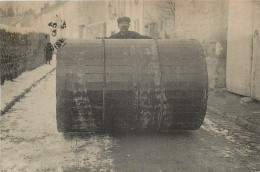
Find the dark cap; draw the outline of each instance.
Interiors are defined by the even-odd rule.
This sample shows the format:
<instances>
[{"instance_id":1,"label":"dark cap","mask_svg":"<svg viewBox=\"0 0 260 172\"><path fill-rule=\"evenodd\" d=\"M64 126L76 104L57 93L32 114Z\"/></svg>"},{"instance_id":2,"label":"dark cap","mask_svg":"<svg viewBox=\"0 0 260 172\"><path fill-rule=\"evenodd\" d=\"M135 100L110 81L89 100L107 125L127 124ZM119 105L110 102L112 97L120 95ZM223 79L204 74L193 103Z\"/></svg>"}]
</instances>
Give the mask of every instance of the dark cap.
<instances>
[{"instance_id":1,"label":"dark cap","mask_svg":"<svg viewBox=\"0 0 260 172\"><path fill-rule=\"evenodd\" d=\"M118 24L123 21L125 21L129 23L131 22L129 21L131 21L129 17L119 17L117 20Z\"/></svg>"}]
</instances>

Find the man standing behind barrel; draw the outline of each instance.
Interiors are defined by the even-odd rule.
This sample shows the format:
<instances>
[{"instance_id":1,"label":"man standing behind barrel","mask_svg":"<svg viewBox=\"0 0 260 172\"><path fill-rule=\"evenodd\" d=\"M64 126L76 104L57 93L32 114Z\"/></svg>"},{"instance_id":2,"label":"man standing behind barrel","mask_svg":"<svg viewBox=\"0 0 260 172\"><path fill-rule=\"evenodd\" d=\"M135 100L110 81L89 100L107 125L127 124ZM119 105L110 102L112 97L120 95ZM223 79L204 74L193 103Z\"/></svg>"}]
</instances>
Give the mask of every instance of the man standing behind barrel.
<instances>
[{"instance_id":1,"label":"man standing behind barrel","mask_svg":"<svg viewBox=\"0 0 260 172\"><path fill-rule=\"evenodd\" d=\"M119 32L115 34L110 36L109 39L152 39L151 37L140 35L139 33L132 31L130 31L128 30L130 26L130 21L131 21L129 17L121 17L117 19L119 30L120 28L120 32Z\"/></svg>"}]
</instances>

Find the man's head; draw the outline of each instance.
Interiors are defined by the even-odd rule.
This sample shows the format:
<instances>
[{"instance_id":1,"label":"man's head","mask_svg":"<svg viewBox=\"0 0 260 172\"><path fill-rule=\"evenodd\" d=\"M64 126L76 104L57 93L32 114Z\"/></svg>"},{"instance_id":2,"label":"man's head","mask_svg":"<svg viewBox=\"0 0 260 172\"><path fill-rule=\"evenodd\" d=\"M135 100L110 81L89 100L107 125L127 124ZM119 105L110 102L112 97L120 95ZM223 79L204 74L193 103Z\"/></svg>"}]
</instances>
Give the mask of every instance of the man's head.
<instances>
[{"instance_id":1,"label":"man's head","mask_svg":"<svg viewBox=\"0 0 260 172\"><path fill-rule=\"evenodd\" d=\"M127 32L130 26L130 21L131 21L129 17L121 17L117 19L118 25L119 28L122 33L123 33Z\"/></svg>"}]
</instances>

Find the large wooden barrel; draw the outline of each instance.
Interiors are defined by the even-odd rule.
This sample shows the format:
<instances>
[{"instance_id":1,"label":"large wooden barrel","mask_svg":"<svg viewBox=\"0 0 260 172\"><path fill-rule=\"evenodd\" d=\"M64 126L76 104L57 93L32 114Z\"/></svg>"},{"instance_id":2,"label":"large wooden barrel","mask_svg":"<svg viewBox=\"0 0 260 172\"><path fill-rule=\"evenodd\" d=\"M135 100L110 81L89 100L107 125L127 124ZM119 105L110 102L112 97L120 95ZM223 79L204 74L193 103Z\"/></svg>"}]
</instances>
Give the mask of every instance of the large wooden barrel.
<instances>
[{"instance_id":1,"label":"large wooden barrel","mask_svg":"<svg viewBox=\"0 0 260 172\"><path fill-rule=\"evenodd\" d=\"M198 129L202 125L206 112L208 83L206 63L203 53L201 45L195 40L176 41L172 40L135 40L131 39L117 40L112 40L67 40L67 44L62 48L58 49L57 58L57 82L56 86L57 108L57 127L59 132L76 131L92 131L96 132L103 131L115 132L130 131L138 131L147 130L152 131L173 130L177 129L188 130Z\"/></svg>"}]
</instances>

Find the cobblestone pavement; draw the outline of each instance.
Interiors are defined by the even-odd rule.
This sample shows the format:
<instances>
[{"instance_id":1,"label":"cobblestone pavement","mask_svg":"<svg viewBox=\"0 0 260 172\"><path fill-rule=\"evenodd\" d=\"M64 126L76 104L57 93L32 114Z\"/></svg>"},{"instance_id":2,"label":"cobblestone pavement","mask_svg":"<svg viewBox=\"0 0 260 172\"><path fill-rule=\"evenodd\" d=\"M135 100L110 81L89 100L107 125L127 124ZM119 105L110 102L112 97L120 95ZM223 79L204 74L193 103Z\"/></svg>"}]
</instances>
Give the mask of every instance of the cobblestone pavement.
<instances>
[{"instance_id":1,"label":"cobblestone pavement","mask_svg":"<svg viewBox=\"0 0 260 172\"><path fill-rule=\"evenodd\" d=\"M260 102L256 100L253 100L247 103L244 103L240 100L244 97L242 96L230 93L224 90L220 90L218 91L209 93L208 105L208 109L216 112L223 117L235 122L239 125L247 129L256 133L260 134Z\"/></svg>"},{"instance_id":2,"label":"cobblestone pavement","mask_svg":"<svg viewBox=\"0 0 260 172\"><path fill-rule=\"evenodd\" d=\"M66 134L58 133L56 129L56 111L55 72L52 72L48 77L44 79L9 110L1 119L1 170L4 171L158 171L260 171L259 142L260 138L257 134L250 132L223 118L213 113L208 112L203 125L199 130L193 131L177 131L170 134L142 134L117 136L101 135L92 135L85 133L68 133Z\"/></svg>"}]
</instances>

